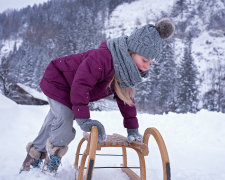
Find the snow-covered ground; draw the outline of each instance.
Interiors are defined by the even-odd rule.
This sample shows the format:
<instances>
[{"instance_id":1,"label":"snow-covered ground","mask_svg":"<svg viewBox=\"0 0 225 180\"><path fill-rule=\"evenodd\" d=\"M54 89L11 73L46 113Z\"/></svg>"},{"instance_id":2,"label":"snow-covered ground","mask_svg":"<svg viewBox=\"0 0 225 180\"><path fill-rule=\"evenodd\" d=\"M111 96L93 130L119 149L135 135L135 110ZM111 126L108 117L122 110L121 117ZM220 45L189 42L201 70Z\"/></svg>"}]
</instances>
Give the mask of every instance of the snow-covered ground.
<instances>
[{"instance_id":1,"label":"snow-covered ground","mask_svg":"<svg viewBox=\"0 0 225 180\"><path fill-rule=\"evenodd\" d=\"M147 127L156 127L161 133L166 143L170 159L171 167L171 176L173 180L221 180L225 179L225 173L224 169L225 159L225 114L205 111L203 110L196 114L178 114L170 113L166 115L160 115L138 114L138 118L140 123L140 131L142 134ZM0 180L13 180L17 179L22 180L42 180L57 179L70 180L74 179L75 172L73 166L75 155L76 147L82 136L82 132L74 121L74 126L77 131L76 138L69 146L69 150L62 161L62 166L60 166L57 177L53 177L43 174L40 170L36 169L19 174L19 170L26 155L25 147L28 142L33 140L36 136L48 111L49 106L36 106L18 105L0 94L0 140L1 144L0 149ZM91 118L99 120L104 124L107 134L111 134L115 132L126 136L126 131L123 127L122 122L122 118L119 111L91 112ZM162 171L160 155L155 141L150 138L149 147L150 155L146 157L147 175L147 179L162 180ZM93 179L98 180L129 179L120 169L99 169L94 171ZM119 166L122 161L122 157L105 157L97 156L95 166ZM137 155L133 150L128 150L128 166L139 166ZM121 149L117 148L113 149L105 148L100 153L106 153L121 154Z\"/></svg>"}]
</instances>

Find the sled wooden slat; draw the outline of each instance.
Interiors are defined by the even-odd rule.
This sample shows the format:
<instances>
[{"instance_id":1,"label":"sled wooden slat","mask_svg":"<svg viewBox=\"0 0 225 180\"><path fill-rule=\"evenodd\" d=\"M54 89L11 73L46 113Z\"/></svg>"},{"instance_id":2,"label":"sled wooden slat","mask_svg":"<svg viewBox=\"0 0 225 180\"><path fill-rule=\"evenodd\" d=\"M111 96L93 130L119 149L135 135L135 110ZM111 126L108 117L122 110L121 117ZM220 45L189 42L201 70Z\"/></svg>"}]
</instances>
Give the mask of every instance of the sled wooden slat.
<instances>
[{"instance_id":1,"label":"sled wooden slat","mask_svg":"<svg viewBox=\"0 0 225 180\"><path fill-rule=\"evenodd\" d=\"M155 128L147 128L144 133L143 139L143 143L135 142L130 144L127 142L127 138L119 134L107 135L106 142L98 142L98 131L96 126L93 126L91 132L92 133L84 133L83 137L79 143L77 147L76 155L75 160L74 166L78 175L77 180L83 180L84 175L83 174L85 167L85 163L88 155L88 162L85 179L90 180L92 179L94 166L95 161L96 151L104 147L118 147L122 148L123 160L121 167L122 171L126 173L131 180L146 180L146 169L144 156L148 156L148 142L151 135L154 137L158 145L160 152L162 161L163 171L163 180L170 180L170 166L168 154L164 141L159 131ZM126 148L132 148L138 154L140 167L140 177L132 170L127 166L127 153ZM82 144L87 140L87 145L81 159L80 166L78 166L79 160L80 151Z\"/></svg>"}]
</instances>

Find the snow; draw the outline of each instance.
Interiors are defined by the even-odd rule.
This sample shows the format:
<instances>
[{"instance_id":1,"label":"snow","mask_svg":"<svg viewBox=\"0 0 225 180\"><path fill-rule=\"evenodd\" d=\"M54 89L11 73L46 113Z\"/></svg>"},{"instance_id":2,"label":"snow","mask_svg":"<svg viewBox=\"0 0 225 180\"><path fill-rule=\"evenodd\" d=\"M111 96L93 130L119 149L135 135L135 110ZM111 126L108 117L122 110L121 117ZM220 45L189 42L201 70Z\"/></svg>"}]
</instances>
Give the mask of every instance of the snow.
<instances>
[{"instance_id":1,"label":"snow","mask_svg":"<svg viewBox=\"0 0 225 180\"><path fill-rule=\"evenodd\" d=\"M169 155L171 166L171 176L173 180L220 180L225 179L225 173L224 169L225 159L225 114L202 110L196 114L178 114L172 113L161 115L138 114L140 127L140 131L143 135L145 129L149 127L156 127L162 135L165 141ZM73 167L75 156L76 148L82 136L82 132L74 121L74 127L77 131L75 140L70 143L68 152L62 160L62 166L60 166L57 177L53 177L42 173L39 169L33 169L29 172L18 173L26 154L25 148L27 143L33 140L37 135L40 128L49 109L49 105L41 106L35 106L19 105L0 94L0 140L1 144L0 149L0 180L41 180L62 179L70 180L74 179L75 171ZM158 16L161 10L168 10L174 2L173 0L167 1L140 0L132 3L125 3L117 7L112 13L111 17L105 21L106 31L107 37L115 38L124 33L128 35L137 27L141 26L147 23L154 23ZM225 43L225 39L218 36L212 36L212 32L203 32L193 43L193 54L200 72L207 72L207 69L216 65L215 61L210 61L210 59L217 59L218 54L209 54L214 50L211 48L216 48L219 52L223 52L220 47ZM105 127L107 134L118 133L126 136L126 130L123 126L123 118L118 110L112 111L91 112L91 118L101 121ZM149 148L150 155L146 157L147 179L162 180L162 171L160 155L155 141L150 137ZM93 179L98 180L116 179L128 180L128 177L119 169L99 169L94 171ZM9 8L20 8L37 3L45 2L48 0L20 1L0 0L1 7L0 12ZM95 166L119 166L122 162L122 158L118 157L105 157L97 156ZM22 41L23 40L8 40L3 42L4 46L1 49L1 58L8 55L13 48L16 41L18 49ZM137 155L133 151L128 149L128 166L139 166ZM46 99L42 93L37 93L32 89L21 84L18 84L23 88L37 98ZM97 153L104 153L121 154L121 149L115 148L111 149L107 148ZM204 81L201 92L205 92L211 82L207 81L209 73L203 75ZM176 40L176 55L182 54L183 50L182 41ZM207 40L212 44L206 45ZM192 22L198 24L198 20ZM102 105L105 105L103 100ZM208 62L207 66L205 61ZM134 170L138 173L138 170Z\"/></svg>"},{"instance_id":2,"label":"snow","mask_svg":"<svg viewBox=\"0 0 225 180\"><path fill-rule=\"evenodd\" d=\"M47 101L47 97L45 96L43 92L39 92L31 88L20 83L17 83L17 85L24 89L24 90L34 97L38 99L44 100Z\"/></svg>"},{"instance_id":3,"label":"snow","mask_svg":"<svg viewBox=\"0 0 225 180\"><path fill-rule=\"evenodd\" d=\"M5 95L0 94L0 101L1 99L0 103L1 101L0 106L0 110L2 110L2 108L9 108L16 104L15 102L11 100L4 96Z\"/></svg>"},{"instance_id":4,"label":"snow","mask_svg":"<svg viewBox=\"0 0 225 180\"><path fill-rule=\"evenodd\" d=\"M16 45L17 50L18 49L22 43L23 42L22 39L11 39L7 40L4 40L0 41L0 43L2 46L0 48L0 63L1 65L1 60L3 57L7 57L11 51L13 51L14 46Z\"/></svg>"},{"instance_id":5,"label":"snow","mask_svg":"<svg viewBox=\"0 0 225 180\"><path fill-rule=\"evenodd\" d=\"M195 114L178 114L172 113L161 115L138 114L140 127L140 131L143 135L145 129L149 127L155 127L159 130L165 141L169 155L171 166L171 177L175 180L220 180L225 179L224 165L225 163L225 114L214 112L210 112L203 110ZM41 106L35 106L19 105L0 94L0 124L0 140L1 144L0 149L0 170L0 180L41 180L62 179L73 180L75 172L73 166L75 155L77 145L82 137L82 132L74 121L74 127L77 131L75 140L70 143L68 152L62 160L62 166L59 167L58 175L54 177L44 174L38 169L33 169L29 172L24 172L19 175L19 170L26 155L25 147L27 143L31 141L36 137L39 130L49 109L49 105ZM126 130L123 126L122 117L119 111L90 112L92 119L96 119L102 122L105 127L107 134L118 133L126 136ZM146 157L147 179L162 180L162 171L160 155L155 141L150 137L149 148L150 155ZM128 180L128 177L119 169L98 169L94 170L93 179L97 180L118 179ZM119 166L122 162L122 157L105 157L97 156L95 166ZM137 156L135 152L128 149L128 166L138 166L139 164ZM121 148L104 148L100 153L104 153L121 154ZM134 170L138 173L140 171Z\"/></svg>"},{"instance_id":6,"label":"snow","mask_svg":"<svg viewBox=\"0 0 225 180\"><path fill-rule=\"evenodd\" d=\"M163 1L163 4L161 1L149 0L140 0L130 3L124 3L120 5L114 10L109 18L105 20L105 24L106 30L105 32L107 37L114 38L118 37L122 34L125 33L123 34L129 35L134 29L134 27L138 28L148 23L155 23L155 19L160 15L161 11L168 11L171 7L175 1L176 0L171 0Z\"/></svg>"},{"instance_id":7,"label":"snow","mask_svg":"<svg viewBox=\"0 0 225 180\"><path fill-rule=\"evenodd\" d=\"M220 73L219 70L220 67L224 67L225 63L224 59L225 52L224 54L225 46L225 41L224 32L221 30L214 31L210 31L201 33L199 37L194 39L193 44L193 56L199 72L199 79L205 83L201 83L201 86L199 86L199 89L202 95L209 90L212 86L212 82L215 81L215 76L214 78L213 74Z\"/></svg>"}]
</instances>

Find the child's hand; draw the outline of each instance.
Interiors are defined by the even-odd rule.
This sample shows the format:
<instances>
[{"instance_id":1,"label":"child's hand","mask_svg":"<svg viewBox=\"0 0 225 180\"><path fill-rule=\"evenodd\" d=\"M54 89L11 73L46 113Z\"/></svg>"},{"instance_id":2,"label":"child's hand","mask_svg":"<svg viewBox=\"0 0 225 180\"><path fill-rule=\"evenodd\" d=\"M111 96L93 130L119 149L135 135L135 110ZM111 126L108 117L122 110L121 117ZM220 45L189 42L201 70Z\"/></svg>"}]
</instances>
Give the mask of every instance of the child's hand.
<instances>
[{"instance_id":1,"label":"child's hand","mask_svg":"<svg viewBox=\"0 0 225 180\"><path fill-rule=\"evenodd\" d=\"M128 136L127 139L129 143L132 143L134 141L142 142L143 140L143 138L141 134L140 133L139 135L138 128L134 129L127 129Z\"/></svg>"},{"instance_id":2,"label":"child's hand","mask_svg":"<svg viewBox=\"0 0 225 180\"><path fill-rule=\"evenodd\" d=\"M93 126L97 126L98 130L98 138L99 142L104 142L106 139L106 135L104 127L100 122L96 120L86 119L76 119L76 121L82 130L86 132L90 132L92 127Z\"/></svg>"}]
</instances>

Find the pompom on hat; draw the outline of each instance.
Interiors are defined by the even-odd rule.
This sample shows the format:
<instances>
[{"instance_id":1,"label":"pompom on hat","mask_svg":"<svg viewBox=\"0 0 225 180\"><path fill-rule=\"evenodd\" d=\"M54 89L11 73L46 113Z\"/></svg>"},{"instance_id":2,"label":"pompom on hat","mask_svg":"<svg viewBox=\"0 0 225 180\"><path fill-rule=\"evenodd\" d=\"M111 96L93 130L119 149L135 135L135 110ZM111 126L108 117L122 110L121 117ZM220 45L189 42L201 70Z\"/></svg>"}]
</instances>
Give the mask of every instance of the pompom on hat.
<instances>
[{"instance_id":1,"label":"pompom on hat","mask_svg":"<svg viewBox=\"0 0 225 180\"><path fill-rule=\"evenodd\" d=\"M127 45L129 50L156 62L157 62L161 53L162 49L163 42L165 39L169 39L174 34L175 28L174 24L171 19L167 18L161 18L155 25L155 26L150 24L146 25L139 29L138 29L131 34L127 39Z\"/></svg>"},{"instance_id":2,"label":"pompom on hat","mask_svg":"<svg viewBox=\"0 0 225 180\"><path fill-rule=\"evenodd\" d=\"M161 38L164 39L168 39L173 36L173 35L175 31L175 26L171 19L169 18L163 18L159 20L155 25L156 30L159 32Z\"/></svg>"}]
</instances>

